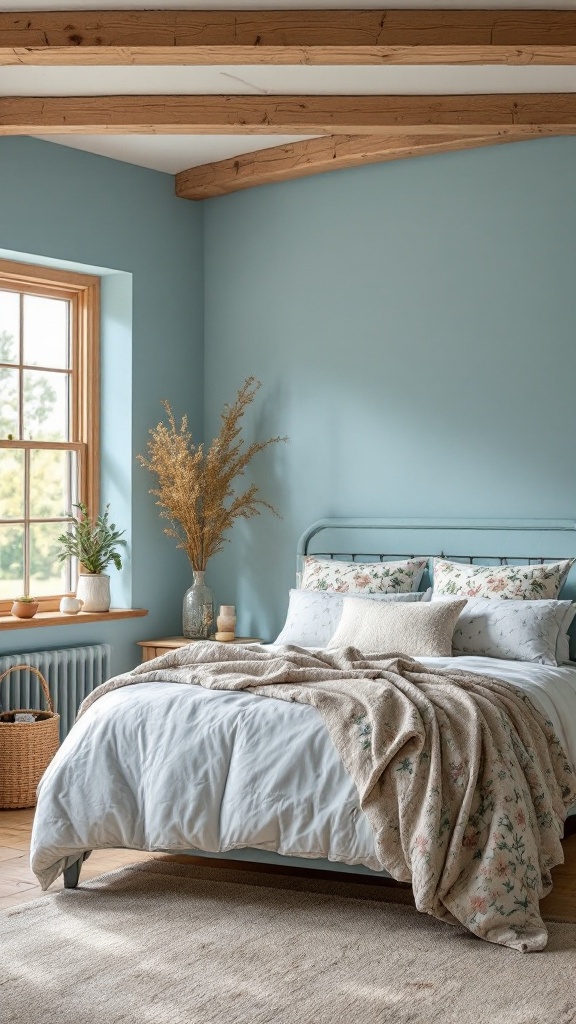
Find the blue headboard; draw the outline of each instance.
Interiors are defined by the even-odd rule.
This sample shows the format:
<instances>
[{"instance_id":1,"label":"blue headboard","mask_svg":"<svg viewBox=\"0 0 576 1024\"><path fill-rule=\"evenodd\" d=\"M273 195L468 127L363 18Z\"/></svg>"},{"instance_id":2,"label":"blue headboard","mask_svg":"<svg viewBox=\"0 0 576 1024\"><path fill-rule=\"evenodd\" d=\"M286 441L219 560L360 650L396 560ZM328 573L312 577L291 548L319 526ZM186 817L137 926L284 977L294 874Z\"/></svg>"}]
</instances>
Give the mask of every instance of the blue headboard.
<instances>
[{"instance_id":1,"label":"blue headboard","mask_svg":"<svg viewBox=\"0 0 576 1024\"><path fill-rule=\"evenodd\" d=\"M454 561L468 562L472 564L530 564L576 557L576 522L571 520L509 519L442 519L328 518L316 521L299 538L297 554L297 573L301 573L302 559L309 554L332 558L362 561L393 560L414 556L442 556ZM563 599L576 600L576 565L570 571L561 595ZM428 586L425 578L421 586Z\"/></svg>"}]
</instances>

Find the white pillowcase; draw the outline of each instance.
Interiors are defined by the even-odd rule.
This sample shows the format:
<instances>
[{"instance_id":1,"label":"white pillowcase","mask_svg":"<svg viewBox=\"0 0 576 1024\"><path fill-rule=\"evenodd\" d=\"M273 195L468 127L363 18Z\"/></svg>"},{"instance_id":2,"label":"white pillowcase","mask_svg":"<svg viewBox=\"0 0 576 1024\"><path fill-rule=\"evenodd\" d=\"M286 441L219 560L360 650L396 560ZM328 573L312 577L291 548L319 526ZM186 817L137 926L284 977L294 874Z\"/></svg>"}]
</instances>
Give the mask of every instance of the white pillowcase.
<instances>
[{"instance_id":1,"label":"white pillowcase","mask_svg":"<svg viewBox=\"0 0 576 1024\"><path fill-rule=\"evenodd\" d=\"M424 558L392 562L380 561L372 563L318 558L308 555L304 560L302 581L301 585L302 589L318 591L333 591L352 594L397 593L416 592L428 561Z\"/></svg>"},{"instance_id":2,"label":"white pillowcase","mask_svg":"<svg viewBox=\"0 0 576 1024\"><path fill-rule=\"evenodd\" d=\"M340 625L328 645L329 648L352 646L367 654L377 654L386 655L401 654L414 657L450 657L452 653L452 641L454 630L459 614L465 606L465 599L432 603L383 603L370 600L362 601L355 597L345 597Z\"/></svg>"},{"instance_id":3,"label":"white pillowcase","mask_svg":"<svg viewBox=\"0 0 576 1024\"><path fill-rule=\"evenodd\" d=\"M289 594L289 604L286 620L281 632L274 642L276 644L292 644L305 647L326 647L336 630L341 618L345 594L329 591L317 591L292 589ZM372 600L378 602L410 602L429 601L432 593L431 588L423 593L356 595L359 600Z\"/></svg>"},{"instance_id":4,"label":"white pillowcase","mask_svg":"<svg viewBox=\"0 0 576 1024\"><path fill-rule=\"evenodd\" d=\"M482 597L469 600L460 615L454 632L453 649L455 655L475 655L510 660L532 662L553 666L569 661L569 640L567 631L576 613L576 605L569 601L545 600L490 600ZM433 598L433 603L445 602L447 598Z\"/></svg>"}]
</instances>

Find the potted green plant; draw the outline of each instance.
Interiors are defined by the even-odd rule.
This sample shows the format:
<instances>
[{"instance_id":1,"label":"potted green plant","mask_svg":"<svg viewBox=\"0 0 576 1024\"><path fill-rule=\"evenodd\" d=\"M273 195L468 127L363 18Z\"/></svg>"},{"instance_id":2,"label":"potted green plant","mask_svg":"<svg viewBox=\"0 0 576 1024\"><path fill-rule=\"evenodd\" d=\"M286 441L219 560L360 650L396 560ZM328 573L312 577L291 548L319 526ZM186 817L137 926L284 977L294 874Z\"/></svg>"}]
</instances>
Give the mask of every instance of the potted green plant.
<instances>
[{"instance_id":1,"label":"potted green plant","mask_svg":"<svg viewBox=\"0 0 576 1024\"><path fill-rule=\"evenodd\" d=\"M63 547L58 557L62 562L71 557L78 559L83 570L79 575L76 597L83 602L82 612L107 612L110 608L110 577L104 571L112 562L119 571L122 567L122 560L117 548L126 546L126 541L121 539L125 531L118 531L115 524L110 522L108 504L102 514L92 519L85 504L81 502L72 506L79 512L76 516L71 512L71 520L68 532L61 535L58 540Z\"/></svg>"},{"instance_id":2,"label":"potted green plant","mask_svg":"<svg viewBox=\"0 0 576 1024\"><path fill-rule=\"evenodd\" d=\"M32 597L27 595L22 595L13 602L11 610L11 614L15 617L23 619L28 619L33 618L37 611L39 606L38 601Z\"/></svg>"}]
</instances>

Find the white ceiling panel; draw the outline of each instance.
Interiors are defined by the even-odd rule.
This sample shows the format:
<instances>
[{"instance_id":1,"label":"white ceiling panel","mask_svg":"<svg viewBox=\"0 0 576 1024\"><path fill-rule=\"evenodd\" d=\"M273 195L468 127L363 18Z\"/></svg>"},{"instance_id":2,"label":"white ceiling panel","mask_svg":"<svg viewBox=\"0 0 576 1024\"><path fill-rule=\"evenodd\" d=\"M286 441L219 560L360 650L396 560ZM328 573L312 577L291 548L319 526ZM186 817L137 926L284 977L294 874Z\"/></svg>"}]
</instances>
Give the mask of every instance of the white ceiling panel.
<instances>
[{"instance_id":1,"label":"white ceiling panel","mask_svg":"<svg viewBox=\"0 0 576 1024\"><path fill-rule=\"evenodd\" d=\"M93 135L71 136L37 136L48 142L54 143L172 174L192 166L225 159L245 153L303 140L315 136L201 136L125 135L109 136Z\"/></svg>"},{"instance_id":2,"label":"white ceiling panel","mask_svg":"<svg viewBox=\"0 0 576 1024\"><path fill-rule=\"evenodd\" d=\"M195 67L170 66L102 67L44 67L22 66L0 67L0 95L48 96L122 94L442 94L537 92L576 92L576 67L568 66L268 66L255 66Z\"/></svg>"}]
</instances>

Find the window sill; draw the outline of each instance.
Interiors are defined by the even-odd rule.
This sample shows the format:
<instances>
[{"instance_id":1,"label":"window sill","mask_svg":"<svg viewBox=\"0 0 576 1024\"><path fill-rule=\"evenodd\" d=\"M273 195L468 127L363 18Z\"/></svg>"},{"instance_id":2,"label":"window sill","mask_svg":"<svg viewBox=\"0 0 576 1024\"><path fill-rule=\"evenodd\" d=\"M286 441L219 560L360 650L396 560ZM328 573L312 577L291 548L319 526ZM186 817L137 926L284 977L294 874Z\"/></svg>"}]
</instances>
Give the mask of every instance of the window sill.
<instances>
[{"instance_id":1,"label":"window sill","mask_svg":"<svg viewBox=\"0 0 576 1024\"><path fill-rule=\"evenodd\" d=\"M105 613L80 612L72 615L62 613L58 611L38 612L32 619L19 619L11 615L0 615L0 631L6 630L25 629L49 626L56 626L143 617L149 613L146 609L112 609Z\"/></svg>"}]
</instances>

